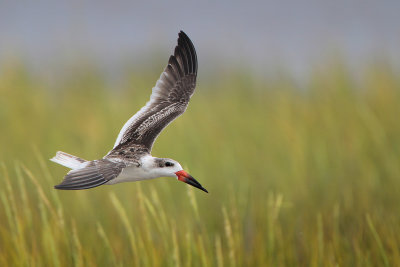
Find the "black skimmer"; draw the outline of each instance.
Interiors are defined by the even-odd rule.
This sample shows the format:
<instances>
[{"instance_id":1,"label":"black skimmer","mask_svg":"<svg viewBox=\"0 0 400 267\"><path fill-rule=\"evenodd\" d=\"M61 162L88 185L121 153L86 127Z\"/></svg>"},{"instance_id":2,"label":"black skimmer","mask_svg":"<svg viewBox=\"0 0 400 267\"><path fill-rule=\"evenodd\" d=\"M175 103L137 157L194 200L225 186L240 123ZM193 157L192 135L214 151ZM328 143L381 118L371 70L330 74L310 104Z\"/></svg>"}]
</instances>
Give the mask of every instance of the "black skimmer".
<instances>
[{"instance_id":1,"label":"black skimmer","mask_svg":"<svg viewBox=\"0 0 400 267\"><path fill-rule=\"evenodd\" d=\"M154 141L163 129L176 118L185 112L196 85L197 67L197 55L193 44L187 35L181 30L174 53L170 57L168 63L152 91L150 99L135 115L128 120L122 128L111 151L101 159L89 161L60 151L50 160L71 169L60 184L56 185L55 189L70 190L76 190L92 188L105 184L114 184L123 182L136 181L161 177L174 177L183 182L207 192L192 176L185 171L177 161L167 158L157 158L150 155Z\"/></svg>"}]
</instances>

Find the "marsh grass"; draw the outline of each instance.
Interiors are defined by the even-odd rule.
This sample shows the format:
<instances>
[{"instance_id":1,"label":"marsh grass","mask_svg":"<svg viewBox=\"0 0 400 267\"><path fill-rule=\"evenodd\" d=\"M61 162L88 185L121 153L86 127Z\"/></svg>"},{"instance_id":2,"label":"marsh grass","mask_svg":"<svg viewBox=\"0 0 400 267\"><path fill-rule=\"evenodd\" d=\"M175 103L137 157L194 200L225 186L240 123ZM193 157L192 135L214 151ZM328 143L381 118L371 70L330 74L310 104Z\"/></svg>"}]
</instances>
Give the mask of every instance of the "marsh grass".
<instances>
[{"instance_id":1,"label":"marsh grass","mask_svg":"<svg viewBox=\"0 0 400 267\"><path fill-rule=\"evenodd\" d=\"M58 149L89 159L99 158L110 149L122 124L145 103L158 73L129 74L123 83L112 89L94 69L78 69L62 79L58 85L48 85L20 65L4 65L0 77L0 117L2 125L0 136L0 266L400 266L400 122L400 82L398 76L387 64L368 67L360 79L356 80L342 63L311 74L302 90L288 75L262 79L231 73L209 82L200 78L197 90L186 114L165 130L156 143L152 154L176 159L210 191L208 195L171 179L164 179L102 187L76 192L54 190L52 186L61 180L67 169L47 161Z\"/></svg>"}]
</instances>

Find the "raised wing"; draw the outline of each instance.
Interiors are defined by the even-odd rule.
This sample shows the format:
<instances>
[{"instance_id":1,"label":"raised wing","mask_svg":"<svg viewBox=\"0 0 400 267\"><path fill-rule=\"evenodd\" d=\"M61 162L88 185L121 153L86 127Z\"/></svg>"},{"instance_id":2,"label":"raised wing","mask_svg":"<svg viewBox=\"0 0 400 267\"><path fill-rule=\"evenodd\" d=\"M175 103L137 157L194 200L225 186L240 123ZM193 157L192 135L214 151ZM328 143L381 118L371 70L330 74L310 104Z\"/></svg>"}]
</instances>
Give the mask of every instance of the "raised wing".
<instances>
[{"instance_id":1,"label":"raised wing","mask_svg":"<svg viewBox=\"0 0 400 267\"><path fill-rule=\"evenodd\" d=\"M143 146L150 151L155 140L161 131L171 122L176 118L185 112L190 99L195 89L197 72L197 58L195 49L189 37L182 31L179 33L178 44L175 48L174 55L170 56L167 66L152 90L150 101L125 123L119 134L114 146L114 150L122 146L126 147L129 143Z\"/></svg>"}]
</instances>

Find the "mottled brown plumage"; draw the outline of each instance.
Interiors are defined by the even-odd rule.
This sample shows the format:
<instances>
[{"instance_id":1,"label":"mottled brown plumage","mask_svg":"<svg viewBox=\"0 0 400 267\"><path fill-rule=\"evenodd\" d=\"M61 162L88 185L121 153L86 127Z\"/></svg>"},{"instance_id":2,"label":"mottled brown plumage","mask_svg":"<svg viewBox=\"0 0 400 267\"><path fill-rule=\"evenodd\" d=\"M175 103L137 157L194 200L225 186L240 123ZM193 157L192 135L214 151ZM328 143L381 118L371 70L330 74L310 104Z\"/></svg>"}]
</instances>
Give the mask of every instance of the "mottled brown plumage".
<instances>
[{"instance_id":1,"label":"mottled brown plumage","mask_svg":"<svg viewBox=\"0 0 400 267\"><path fill-rule=\"evenodd\" d=\"M168 64L155 86L149 102L124 125L116 141L114 148L117 150L121 147L127 144L141 145L150 151L155 140L161 131L171 122L176 118L185 112L191 96L192 96L196 85L197 67L197 57L195 49L191 41L183 31L179 32L178 44L175 49L174 55L169 58Z\"/></svg>"}]
</instances>

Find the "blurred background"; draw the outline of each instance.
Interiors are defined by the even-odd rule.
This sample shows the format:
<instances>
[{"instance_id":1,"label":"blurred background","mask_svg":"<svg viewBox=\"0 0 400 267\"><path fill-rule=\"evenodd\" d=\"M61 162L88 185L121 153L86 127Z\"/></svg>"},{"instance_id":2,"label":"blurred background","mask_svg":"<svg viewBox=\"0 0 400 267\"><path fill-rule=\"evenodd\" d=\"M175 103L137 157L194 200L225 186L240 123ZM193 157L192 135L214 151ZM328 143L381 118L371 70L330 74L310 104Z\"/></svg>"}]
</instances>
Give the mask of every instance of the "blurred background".
<instances>
[{"instance_id":1,"label":"blurred background","mask_svg":"<svg viewBox=\"0 0 400 267\"><path fill-rule=\"evenodd\" d=\"M34 3L16 3L12 1L2 2L0 13L0 54L2 61L15 57L20 58L34 70L45 76L57 75L62 69L83 59L94 61L108 75L120 77L125 64L141 66L151 59L164 59L179 30L185 30L196 43L201 65L208 66L201 69L200 81L207 78L204 74L239 66L263 76L267 72L275 71L277 67L284 67L302 79L317 64L336 53L346 59L346 63L352 65L352 71L357 71L361 65L377 56L384 57L399 68L400 54L398 47L400 36L398 12L400 5L399 1L334 1L334 2L306 0L307 1L206 1L199 3L191 1L154 1L150 2L136 1L41 1Z\"/></svg>"},{"instance_id":2,"label":"blurred background","mask_svg":"<svg viewBox=\"0 0 400 267\"><path fill-rule=\"evenodd\" d=\"M365 266L400 266L400 127L398 120L400 113L400 25L398 1L220 1L196 2L187 1L149 2L115 1L56 1L18 2L0 1L0 180L0 265L5 266ZM58 149L88 159L98 159L110 151L122 124L145 104L175 45L179 30L185 31L195 44L199 61L198 86L187 111L161 134L154 146L153 156L174 158L210 191L208 195L169 178L71 192L55 191L53 185L59 183L67 170L48 161Z\"/></svg>"}]
</instances>

